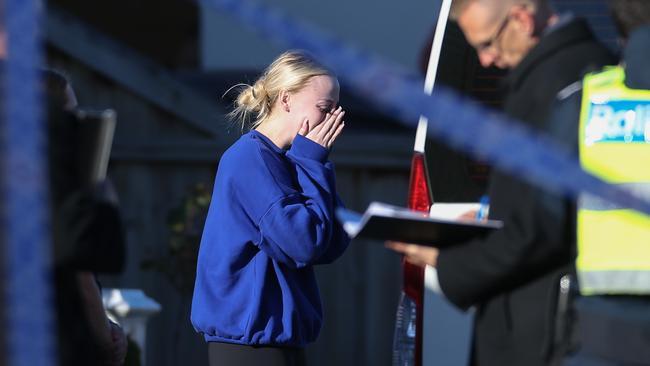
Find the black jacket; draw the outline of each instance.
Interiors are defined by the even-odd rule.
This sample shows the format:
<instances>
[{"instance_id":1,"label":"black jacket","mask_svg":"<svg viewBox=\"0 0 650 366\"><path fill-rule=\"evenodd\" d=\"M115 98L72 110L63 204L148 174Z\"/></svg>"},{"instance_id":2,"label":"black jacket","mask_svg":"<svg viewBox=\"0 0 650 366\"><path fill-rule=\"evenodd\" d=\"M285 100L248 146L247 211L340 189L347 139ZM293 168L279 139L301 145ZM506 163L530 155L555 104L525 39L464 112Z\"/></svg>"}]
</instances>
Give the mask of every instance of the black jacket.
<instances>
[{"instance_id":1,"label":"black jacket","mask_svg":"<svg viewBox=\"0 0 650 366\"><path fill-rule=\"evenodd\" d=\"M549 355L558 281L571 262L570 203L495 169L491 176L489 194L491 199L490 218L504 220L505 226L484 239L467 242L441 251L438 261L438 272L441 288L448 299L462 309L476 304L474 359L479 365L523 365L530 366L547 364ZM537 130L543 130L556 94L566 86L580 79L586 68L616 62L610 52L595 40L585 21L574 20L543 37L506 79L505 113Z\"/></svg>"}]
</instances>

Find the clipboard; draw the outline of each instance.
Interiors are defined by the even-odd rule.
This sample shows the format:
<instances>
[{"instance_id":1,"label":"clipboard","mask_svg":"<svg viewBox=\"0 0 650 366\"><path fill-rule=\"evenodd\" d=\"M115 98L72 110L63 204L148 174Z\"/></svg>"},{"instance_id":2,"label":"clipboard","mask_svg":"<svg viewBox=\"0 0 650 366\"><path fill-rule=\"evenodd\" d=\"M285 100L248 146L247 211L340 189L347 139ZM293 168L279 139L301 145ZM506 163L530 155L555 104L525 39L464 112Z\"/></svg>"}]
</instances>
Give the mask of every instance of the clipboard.
<instances>
[{"instance_id":1,"label":"clipboard","mask_svg":"<svg viewBox=\"0 0 650 366\"><path fill-rule=\"evenodd\" d=\"M414 211L401 207L378 202L372 202L363 214L342 208L337 209L336 215L350 239L359 238L379 240L383 241L390 240L436 247L446 247L461 242L486 236L491 232L503 228L503 222L496 220L486 220L482 221L470 220L460 220L440 214L432 216L428 214Z\"/></svg>"}]
</instances>

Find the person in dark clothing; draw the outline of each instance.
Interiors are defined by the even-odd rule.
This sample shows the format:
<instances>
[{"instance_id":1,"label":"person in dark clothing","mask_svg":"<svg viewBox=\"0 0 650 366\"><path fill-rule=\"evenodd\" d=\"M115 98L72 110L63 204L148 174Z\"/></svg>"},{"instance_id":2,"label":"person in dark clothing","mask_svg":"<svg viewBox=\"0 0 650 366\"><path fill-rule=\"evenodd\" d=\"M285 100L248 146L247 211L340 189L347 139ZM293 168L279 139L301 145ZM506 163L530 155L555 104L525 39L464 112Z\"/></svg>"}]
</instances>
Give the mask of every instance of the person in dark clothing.
<instances>
[{"instance_id":1,"label":"person in dark clothing","mask_svg":"<svg viewBox=\"0 0 650 366\"><path fill-rule=\"evenodd\" d=\"M51 205L53 224L53 249L55 302L57 325L58 359L60 365L94 365L117 366L123 364L126 353L126 338L121 328L107 318L102 304L101 295L94 272L116 273L121 270L124 260L124 233L115 200L108 197L106 188L100 192L94 187L89 187L81 176L85 176L78 163L80 135L79 121L72 112L78 102L66 77L57 71L47 68L42 73L42 84L47 103L48 151L50 174Z\"/></svg>"},{"instance_id":2,"label":"person in dark clothing","mask_svg":"<svg viewBox=\"0 0 650 366\"><path fill-rule=\"evenodd\" d=\"M638 265L639 257L647 263L647 245L650 241L650 219L621 209L607 208L597 210L598 228L590 226L589 208L582 199L577 212L581 225L573 229L577 234L577 273L581 296L576 299L575 312L577 319L572 330L571 342L566 345L571 352L564 365L650 365L650 285L647 280L650 265ZM646 171L650 163L650 126L647 115L635 111L644 111L650 103L650 71L647 61L650 56L650 3L646 0L610 0L614 18L624 40L623 59L619 67L612 67L590 74L582 81L574 83L558 94L558 100L549 121L553 135L571 148L590 172L618 184ZM588 146L580 139L587 139L586 126L595 121L589 112L594 91L593 80L598 80L598 107L616 109L617 113L626 115L627 121L639 126L633 135L616 142L616 131L605 129L604 139L592 139ZM607 149L597 162L603 169L595 169L589 162L589 148ZM634 183L648 198L648 174ZM621 178L612 181L607 175L612 165L616 167L616 175ZM593 256L594 243L605 256L600 258ZM621 163L620 159L627 155L633 161L631 165ZM607 261L608 271L599 271L596 267L602 267L602 261ZM645 223L645 231L636 229L642 224ZM612 99L605 99L602 95L609 95ZM599 116L597 121L608 121ZM600 230L609 234L602 236ZM629 120L630 110L633 118ZM607 126L618 126L613 123Z\"/></svg>"},{"instance_id":3,"label":"person in dark clothing","mask_svg":"<svg viewBox=\"0 0 650 366\"><path fill-rule=\"evenodd\" d=\"M473 363L480 365L546 365L551 361L558 282L571 264L569 221L570 204L560 197L547 193L495 168L491 175L489 193L491 201L490 218L504 221L504 228L494 232L485 238L462 243L442 250L400 243L387 243L388 247L405 254L408 261L436 266L440 290L449 301L463 309L476 305ZM533 130L543 131L555 95L563 88L579 79L587 68L615 62L614 58L606 48L596 41L586 22L568 15L557 15L545 0L455 0L451 16L457 20L469 43L476 49L482 65L511 69L505 81L505 113Z\"/></svg>"}]
</instances>

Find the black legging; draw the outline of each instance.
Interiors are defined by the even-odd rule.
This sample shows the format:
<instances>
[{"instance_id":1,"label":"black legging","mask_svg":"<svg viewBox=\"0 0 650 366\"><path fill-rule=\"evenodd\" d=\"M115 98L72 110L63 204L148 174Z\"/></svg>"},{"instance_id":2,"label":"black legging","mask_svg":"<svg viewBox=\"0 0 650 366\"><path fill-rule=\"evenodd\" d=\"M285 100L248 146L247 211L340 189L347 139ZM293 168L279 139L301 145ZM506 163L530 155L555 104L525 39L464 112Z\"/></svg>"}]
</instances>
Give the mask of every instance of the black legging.
<instances>
[{"instance_id":1,"label":"black legging","mask_svg":"<svg viewBox=\"0 0 650 366\"><path fill-rule=\"evenodd\" d=\"M255 347L244 345L233 344L214 342L208 342L209 362L209 366L257 366L261 365L268 366L306 366L305 354L303 348L278 347Z\"/></svg>"}]
</instances>

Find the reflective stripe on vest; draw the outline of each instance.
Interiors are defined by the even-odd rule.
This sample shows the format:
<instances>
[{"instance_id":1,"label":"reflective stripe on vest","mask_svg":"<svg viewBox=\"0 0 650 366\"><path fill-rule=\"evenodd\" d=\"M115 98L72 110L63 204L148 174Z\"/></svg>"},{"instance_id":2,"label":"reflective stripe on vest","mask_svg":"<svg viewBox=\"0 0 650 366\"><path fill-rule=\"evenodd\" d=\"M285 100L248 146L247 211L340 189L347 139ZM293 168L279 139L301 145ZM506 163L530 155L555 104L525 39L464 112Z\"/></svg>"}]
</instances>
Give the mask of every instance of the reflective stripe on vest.
<instances>
[{"instance_id":1,"label":"reflective stripe on vest","mask_svg":"<svg viewBox=\"0 0 650 366\"><path fill-rule=\"evenodd\" d=\"M581 164L585 170L598 176L612 184L616 184L641 196L650 196L650 91L629 89L624 84L624 71L620 66L585 76L580 120L579 143ZM578 222L578 249L577 268L581 294L586 295L615 294L650 294L650 217L618 207L592 196L584 195L579 199Z\"/></svg>"}]
</instances>

